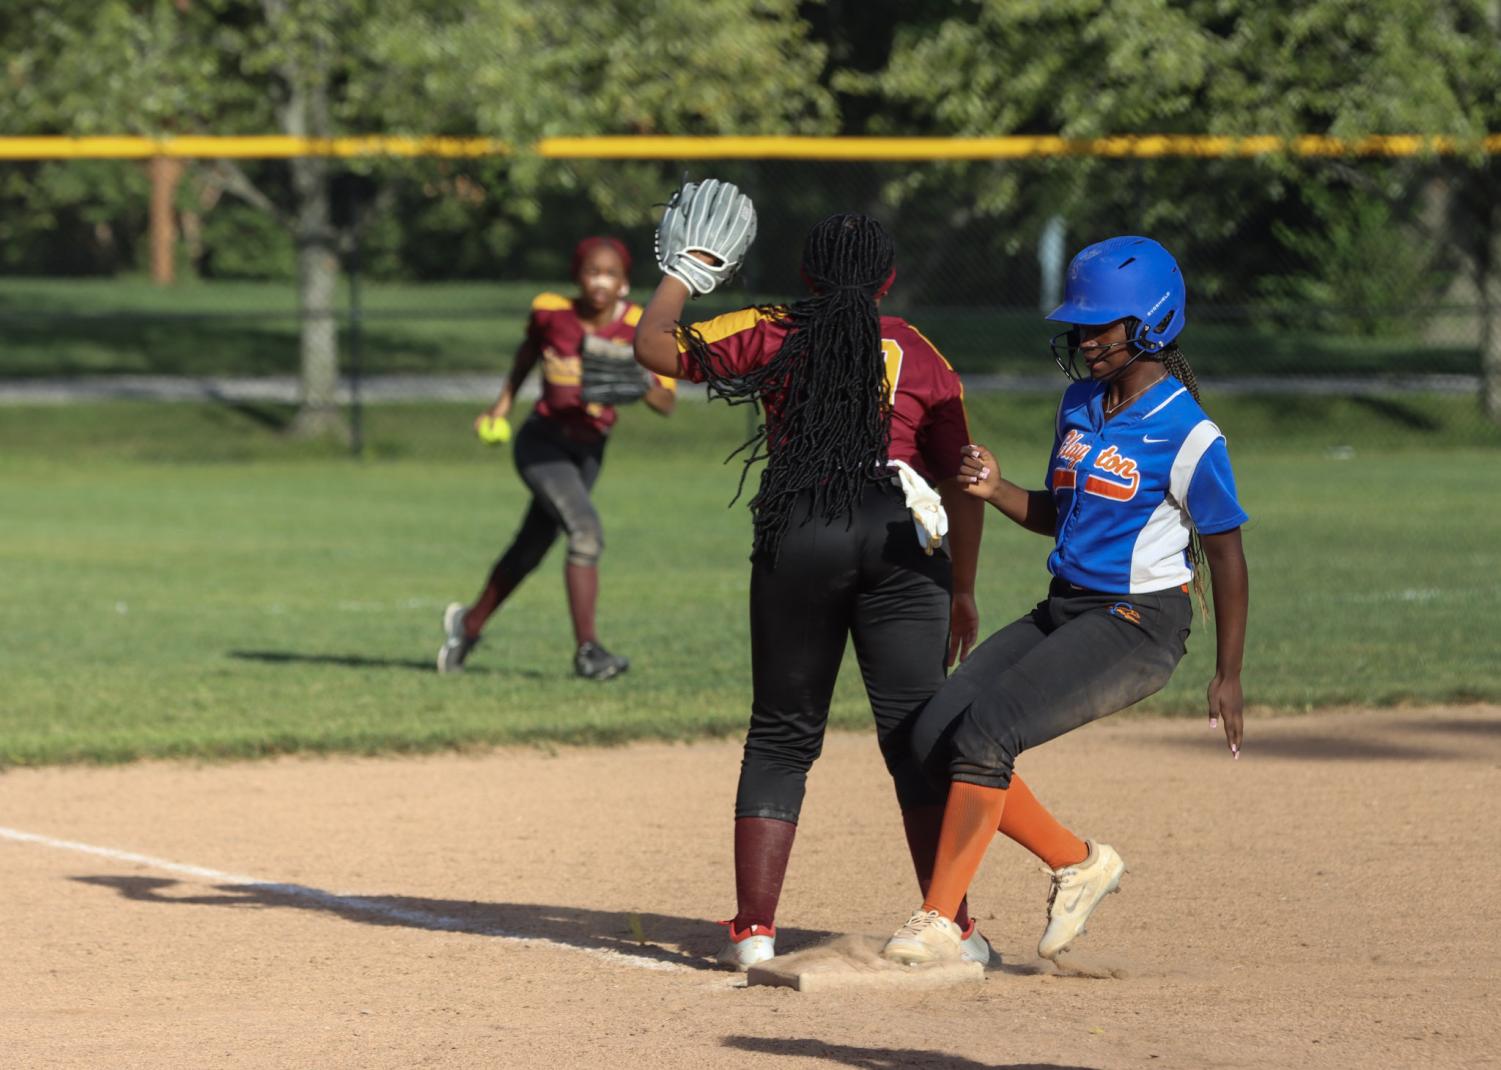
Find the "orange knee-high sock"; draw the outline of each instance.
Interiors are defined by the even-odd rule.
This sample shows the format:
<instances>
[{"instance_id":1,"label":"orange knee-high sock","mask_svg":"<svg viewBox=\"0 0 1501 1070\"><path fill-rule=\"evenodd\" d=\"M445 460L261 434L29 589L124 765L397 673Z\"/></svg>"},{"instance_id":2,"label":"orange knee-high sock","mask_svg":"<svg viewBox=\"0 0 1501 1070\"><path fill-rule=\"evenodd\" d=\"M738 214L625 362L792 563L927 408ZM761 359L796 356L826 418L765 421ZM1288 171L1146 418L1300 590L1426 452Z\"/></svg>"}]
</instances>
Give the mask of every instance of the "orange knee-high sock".
<instances>
[{"instance_id":1,"label":"orange knee-high sock","mask_svg":"<svg viewBox=\"0 0 1501 1070\"><path fill-rule=\"evenodd\" d=\"M1007 789L985 787L958 781L951 783L938 843L932 880L923 905L923 910L936 910L946 918L953 919L997 830L1007 802Z\"/></svg>"},{"instance_id":2,"label":"orange knee-high sock","mask_svg":"<svg viewBox=\"0 0 1501 1070\"><path fill-rule=\"evenodd\" d=\"M1031 852L1053 870L1084 861L1088 855L1088 847L1081 839L1060 823L1036 798L1020 776L1013 775L1007 792L1005 806L998 824L998 830Z\"/></svg>"},{"instance_id":3,"label":"orange knee-high sock","mask_svg":"<svg viewBox=\"0 0 1501 1070\"><path fill-rule=\"evenodd\" d=\"M926 897L930 888L938 840L943 822L944 806L935 804L913 808L902 812L904 828L921 895ZM962 931L971 926L966 899L961 901L952 919Z\"/></svg>"}]
</instances>

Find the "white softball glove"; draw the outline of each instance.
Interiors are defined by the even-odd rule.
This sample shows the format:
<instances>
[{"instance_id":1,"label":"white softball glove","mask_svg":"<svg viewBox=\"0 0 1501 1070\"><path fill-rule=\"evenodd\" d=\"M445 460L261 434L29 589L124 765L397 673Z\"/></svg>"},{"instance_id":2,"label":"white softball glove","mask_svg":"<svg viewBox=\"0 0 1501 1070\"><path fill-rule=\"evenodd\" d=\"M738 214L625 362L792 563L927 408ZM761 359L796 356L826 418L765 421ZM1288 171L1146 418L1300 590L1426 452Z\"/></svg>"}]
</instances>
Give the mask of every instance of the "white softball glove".
<instances>
[{"instance_id":1,"label":"white softball glove","mask_svg":"<svg viewBox=\"0 0 1501 1070\"><path fill-rule=\"evenodd\" d=\"M655 250L660 270L684 282L693 296L704 296L732 277L742 264L756 233L757 221L753 202L733 184L707 178L701 183L685 182L669 201L656 231ZM706 254L717 262L711 265L694 256L694 252Z\"/></svg>"}]
</instances>

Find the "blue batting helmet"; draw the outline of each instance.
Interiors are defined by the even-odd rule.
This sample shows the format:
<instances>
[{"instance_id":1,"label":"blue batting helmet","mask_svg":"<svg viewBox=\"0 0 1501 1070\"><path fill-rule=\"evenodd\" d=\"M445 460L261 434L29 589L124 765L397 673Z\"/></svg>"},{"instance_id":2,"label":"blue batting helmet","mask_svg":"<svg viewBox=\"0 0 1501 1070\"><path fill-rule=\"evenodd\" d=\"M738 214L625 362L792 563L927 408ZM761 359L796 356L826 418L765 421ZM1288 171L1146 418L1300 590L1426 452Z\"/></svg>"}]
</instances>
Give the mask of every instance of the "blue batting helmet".
<instances>
[{"instance_id":1,"label":"blue batting helmet","mask_svg":"<svg viewBox=\"0 0 1501 1070\"><path fill-rule=\"evenodd\" d=\"M1070 263L1066 277L1064 301L1046 319L1081 325L1103 325L1122 319L1136 320L1130 341L1140 352L1156 353L1175 339L1184 328L1186 309L1186 289L1179 266L1171 254L1158 242L1141 236L1119 236L1090 245L1077 254Z\"/></svg>"}]
</instances>

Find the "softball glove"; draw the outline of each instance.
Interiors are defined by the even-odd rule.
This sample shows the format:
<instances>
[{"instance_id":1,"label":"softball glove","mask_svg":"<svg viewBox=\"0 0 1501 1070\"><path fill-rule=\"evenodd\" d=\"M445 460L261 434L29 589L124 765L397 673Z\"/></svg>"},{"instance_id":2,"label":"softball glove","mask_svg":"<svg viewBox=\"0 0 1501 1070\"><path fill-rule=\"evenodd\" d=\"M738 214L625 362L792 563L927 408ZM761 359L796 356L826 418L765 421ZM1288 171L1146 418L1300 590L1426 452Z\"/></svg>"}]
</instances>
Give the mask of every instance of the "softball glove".
<instances>
[{"instance_id":1,"label":"softball glove","mask_svg":"<svg viewBox=\"0 0 1501 1070\"><path fill-rule=\"evenodd\" d=\"M609 341L593 335L585 335L581 349L581 386L582 398L585 403L616 406L635 402L644 396L648 388L647 373L634 361L633 348L629 343Z\"/></svg>"},{"instance_id":2,"label":"softball glove","mask_svg":"<svg viewBox=\"0 0 1501 1070\"><path fill-rule=\"evenodd\" d=\"M734 184L706 178L702 183L685 182L669 201L657 229L655 240L656 257L662 271L682 281L694 296L706 295L731 278L739 269L756 234L757 222L754 204ZM711 264L694 256L694 252L706 254L716 262Z\"/></svg>"}]
</instances>

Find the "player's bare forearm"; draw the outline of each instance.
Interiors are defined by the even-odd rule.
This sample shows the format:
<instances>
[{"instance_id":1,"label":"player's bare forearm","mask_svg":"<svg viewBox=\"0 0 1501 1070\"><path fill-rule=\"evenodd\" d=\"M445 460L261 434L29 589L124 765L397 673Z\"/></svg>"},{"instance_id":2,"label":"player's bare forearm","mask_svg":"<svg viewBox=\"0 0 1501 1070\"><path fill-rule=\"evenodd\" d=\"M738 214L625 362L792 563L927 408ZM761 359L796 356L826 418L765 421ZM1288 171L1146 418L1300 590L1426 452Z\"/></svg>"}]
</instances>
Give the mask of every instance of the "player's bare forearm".
<instances>
[{"instance_id":1,"label":"player's bare forearm","mask_svg":"<svg viewBox=\"0 0 1501 1070\"><path fill-rule=\"evenodd\" d=\"M1201 537L1212 580L1216 630L1217 674L1239 677L1242 668L1249 595L1248 567L1244 555L1240 528L1225 532Z\"/></svg>"},{"instance_id":2,"label":"player's bare forearm","mask_svg":"<svg viewBox=\"0 0 1501 1070\"><path fill-rule=\"evenodd\" d=\"M974 593L984 519L984 504L967 493L957 476L940 482L938 489L949 523L950 554L953 576L953 588L956 593Z\"/></svg>"},{"instance_id":3,"label":"player's bare forearm","mask_svg":"<svg viewBox=\"0 0 1501 1070\"><path fill-rule=\"evenodd\" d=\"M1027 490L1007 480L1002 480L996 494L990 498L991 504L1013 521L1027 530L1050 537L1055 536L1057 519L1056 504L1051 494L1045 490L1035 491Z\"/></svg>"},{"instance_id":4,"label":"player's bare forearm","mask_svg":"<svg viewBox=\"0 0 1501 1070\"><path fill-rule=\"evenodd\" d=\"M676 330L689 296L688 287L674 276L664 276L645 308L637 325L634 346L635 357L638 363L654 373L673 378L680 375Z\"/></svg>"},{"instance_id":5,"label":"player's bare forearm","mask_svg":"<svg viewBox=\"0 0 1501 1070\"><path fill-rule=\"evenodd\" d=\"M1043 535L1054 536L1056 528L1056 504L1048 491L1029 491L1002 477L999 462L985 446L972 444L963 447L960 470L957 479L967 495L988 502L1020 526Z\"/></svg>"},{"instance_id":6,"label":"player's bare forearm","mask_svg":"<svg viewBox=\"0 0 1501 1070\"><path fill-rule=\"evenodd\" d=\"M1243 738L1243 696L1241 677L1249 598L1248 570L1244 554L1240 528L1221 533L1200 536L1212 579L1216 632L1216 673L1209 686L1208 701L1211 722L1222 717L1229 749L1237 758Z\"/></svg>"},{"instance_id":7,"label":"player's bare forearm","mask_svg":"<svg viewBox=\"0 0 1501 1070\"><path fill-rule=\"evenodd\" d=\"M946 662L947 667L965 659L978 640L979 615L974 596L975 583L984 518L984 503L966 490L960 477L956 476L940 483L938 489L949 523L949 553L951 561L953 589L950 602L950 620Z\"/></svg>"},{"instance_id":8,"label":"player's bare forearm","mask_svg":"<svg viewBox=\"0 0 1501 1070\"><path fill-rule=\"evenodd\" d=\"M540 354L530 339L525 339L518 347L509 372L496 401L489 410L490 415L508 418L516 396L525 380L537 363Z\"/></svg>"},{"instance_id":9,"label":"player's bare forearm","mask_svg":"<svg viewBox=\"0 0 1501 1070\"><path fill-rule=\"evenodd\" d=\"M654 381L648 388L643 400L647 406L664 417L671 415L675 408L676 400L676 392Z\"/></svg>"}]
</instances>

